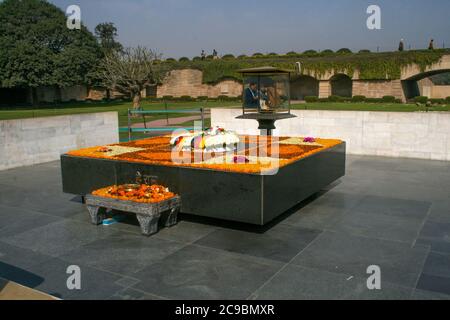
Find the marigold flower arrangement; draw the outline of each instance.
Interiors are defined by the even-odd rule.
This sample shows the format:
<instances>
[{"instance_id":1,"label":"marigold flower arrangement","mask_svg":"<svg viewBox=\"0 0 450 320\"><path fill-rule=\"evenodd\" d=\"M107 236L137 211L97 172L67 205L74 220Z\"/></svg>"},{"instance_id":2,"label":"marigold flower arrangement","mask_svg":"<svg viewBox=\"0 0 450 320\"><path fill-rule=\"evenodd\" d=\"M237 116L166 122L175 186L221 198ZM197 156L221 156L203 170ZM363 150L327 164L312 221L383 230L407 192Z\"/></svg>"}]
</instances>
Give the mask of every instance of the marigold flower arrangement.
<instances>
[{"instance_id":1,"label":"marigold flower arrangement","mask_svg":"<svg viewBox=\"0 0 450 320\"><path fill-rule=\"evenodd\" d=\"M123 143L99 147L93 147L69 152L68 154L73 156L124 161L154 165L200 168L252 174L260 174L271 168L273 164L282 167L291 163L342 143L339 139L324 139L308 137L304 138L260 136L239 135L239 149L230 153L233 161L225 163L213 163L206 160L212 157L222 157L228 152L209 152L198 150L174 150L171 145L171 136L154 137ZM256 159L269 157L279 161L272 162L269 167L265 161L254 160Z\"/></svg>"},{"instance_id":2,"label":"marigold flower arrangement","mask_svg":"<svg viewBox=\"0 0 450 320\"><path fill-rule=\"evenodd\" d=\"M170 192L168 188L161 185L152 185L142 184L140 185L116 185L110 186L93 191L92 194L97 196L130 201L145 203L154 203L163 201L171 198L175 196L175 193Z\"/></svg>"}]
</instances>

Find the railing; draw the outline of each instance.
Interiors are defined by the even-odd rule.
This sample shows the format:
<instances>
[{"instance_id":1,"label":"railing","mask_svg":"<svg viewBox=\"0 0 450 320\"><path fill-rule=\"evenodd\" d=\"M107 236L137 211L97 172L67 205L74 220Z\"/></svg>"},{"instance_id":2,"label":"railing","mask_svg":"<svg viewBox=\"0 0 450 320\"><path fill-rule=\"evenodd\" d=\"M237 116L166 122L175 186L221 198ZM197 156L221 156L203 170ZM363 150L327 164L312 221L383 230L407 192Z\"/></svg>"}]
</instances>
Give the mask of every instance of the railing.
<instances>
[{"instance_id":1,"label":"railing","mask_svg":"<svg viewBox=\"0 0 450 320\"><path fill-rule=\"evenodd\" d=\"M133 132L170 132L178 129L193 130L196 128L192 127L147 127L147 124L145 116L152 114L166 114L166 120L168 125L169 121L169 114L201 114L201 127L203 131L205 128L205 110L202 106L201 108L188 109L158 110L140 110L128 109L127 116L128 114L128 127L126 128L123 127L119 128L119 132L128 132L128 141L131 141ZM132 128L132 117L142 115L143 120L144 124L144 128Z\"/></svg>"}]
</instances>

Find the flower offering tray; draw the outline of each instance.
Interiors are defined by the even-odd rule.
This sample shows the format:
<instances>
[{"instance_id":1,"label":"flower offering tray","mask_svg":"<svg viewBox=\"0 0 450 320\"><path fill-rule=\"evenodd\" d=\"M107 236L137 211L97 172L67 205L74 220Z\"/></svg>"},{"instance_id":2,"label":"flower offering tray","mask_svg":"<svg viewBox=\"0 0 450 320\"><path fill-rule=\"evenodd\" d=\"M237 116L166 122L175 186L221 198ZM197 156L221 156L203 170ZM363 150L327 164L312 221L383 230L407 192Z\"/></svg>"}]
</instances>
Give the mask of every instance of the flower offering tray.
<instances>
[{"instance_id":1,"label":"flower offering tray","mask_svg":"<svg viewBox=\"0 0 450 320\"><path fill-rule=\"evenodd\" d=\"M181 203L180 197L176 195L173 197L159 202L147 203L137 202L97 196L90 194L85 197L85 202L93 224L98 225L102 223L106 216L106 209L112 209L135 214L140 225L142 234L148 236L157 233L160 225L164 225L166 227L171 227L177 223L177 216L180 209Z\"/></svg>"}]
</instances>

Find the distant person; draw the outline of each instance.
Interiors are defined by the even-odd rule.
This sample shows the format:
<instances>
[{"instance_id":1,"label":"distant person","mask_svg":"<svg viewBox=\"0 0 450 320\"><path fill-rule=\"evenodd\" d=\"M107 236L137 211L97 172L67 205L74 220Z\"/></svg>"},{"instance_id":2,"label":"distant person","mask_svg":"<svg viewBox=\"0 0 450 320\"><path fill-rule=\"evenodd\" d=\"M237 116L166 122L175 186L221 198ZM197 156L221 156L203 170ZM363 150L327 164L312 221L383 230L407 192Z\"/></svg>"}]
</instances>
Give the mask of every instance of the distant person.
<instances>
[{"instance_id":1,"label":"distant person","mask_svg":"<svg viewBox=\"0 0 450 320\"><path fill-rule=\"evenodd\" d=\"M206 58L206 54L204 50L202 48L201 55L201 60L205 60Z\"/></svg>"},{"instance_id":2,"label":"distant person","mask_svg":"<svg viewBox=\"0 0 450 320\"><path fill-rule=\"evenodd\" d=\"M428 47L429 50L434 50L434 39L431 39Z\"/></svg>"},{"instance_id":3,"label":"distant person","mask_svg":"<svg viewBox=\"0 0 450 320\"><path fill-rule=\"evenodd\" d=\"M218 59L218 52L214 49L212 54L213 58L214 59Z\"/></svg>"},{"instance_id":4,"label":"distant person","mask_svg":"<svg viewBox=\"0 0 450 320\"><path fill-rule=\"evenodd\" d=\"M257 109L259 106L259 96L257 91L257 87L256 83L252 82L251 82L244 92L244 107L247 108Z\"/></svg>"},{"instance_id":5,"label":"distant person","mask_svg":"<svg viewBox=\"0 0 450 320\"><path fill-rule=\"evenodd\" d=\"M404 41L405 40L401 39L399 45L398 51L402 52L403 50L404 52Z\"/></svg>"}]
</instances>

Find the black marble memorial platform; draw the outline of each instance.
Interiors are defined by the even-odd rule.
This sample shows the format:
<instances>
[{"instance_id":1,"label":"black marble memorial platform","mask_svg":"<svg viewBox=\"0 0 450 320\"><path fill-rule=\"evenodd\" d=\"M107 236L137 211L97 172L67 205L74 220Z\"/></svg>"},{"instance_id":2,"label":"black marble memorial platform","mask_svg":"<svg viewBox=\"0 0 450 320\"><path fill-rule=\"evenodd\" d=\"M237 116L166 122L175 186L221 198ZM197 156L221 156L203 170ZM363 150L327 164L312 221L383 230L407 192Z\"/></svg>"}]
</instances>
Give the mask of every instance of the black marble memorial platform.
<instances>
[{"instance_id":1,"label":"black marble memorial platform","mask_svg":"<svg viewBox=\"0 0 450 320\"><path fill-rule=\"evenodd\" d=\"M228 172L202 168L175 166L152 165L132 162L65 155L61 155L61 163L63 186L63 192L85 196L95 190L109 185L129 183L134 180L137 170L146 175L158 176L161 184L167 186L182 198L181 213L259 225L265 225L283 213L338 179L345 175L345 156L346 146L344 141L334 147L326 149L281 167L276 174L272 175Z\"/></svg>"}]
</instances>

